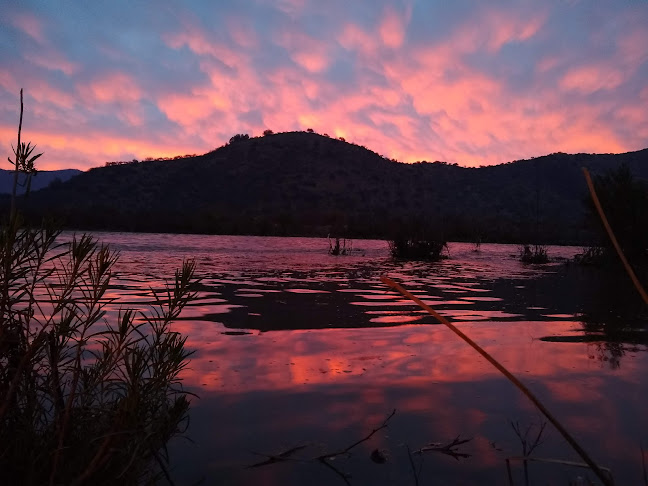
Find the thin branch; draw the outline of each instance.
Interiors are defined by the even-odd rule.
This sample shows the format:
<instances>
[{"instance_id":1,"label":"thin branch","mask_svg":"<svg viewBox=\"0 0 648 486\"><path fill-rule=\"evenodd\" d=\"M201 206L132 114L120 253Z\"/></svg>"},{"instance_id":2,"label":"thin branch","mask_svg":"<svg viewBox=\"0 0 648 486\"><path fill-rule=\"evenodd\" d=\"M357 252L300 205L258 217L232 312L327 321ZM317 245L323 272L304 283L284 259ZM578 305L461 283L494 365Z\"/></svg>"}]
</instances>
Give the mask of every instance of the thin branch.
<instances>
[{"instance_id":1,"label":"thin branch","mask_svg":"<svg viewBox=\"0 0 648 486\"><path fill-rule=\"evenodd\" d=\"M344 481L347 486L351 486L351 484L348 479L348 476L328 462L325 458L318 458L319 462L333 471Z\"/></svg>"},{"instance_id":2,"label":"thin branch","mask_svg":"<svg viewBox=\"0 0 648 486\"><path fill-rule=\"evenodd\" d=\"M310 445L308 444L290 448L276 455L270 455L259 453L253 451L254 454L266 457L267 460L247 466L246 469L256 468L272 464L279 462L283 462L293 460L292 457L293 454L308 447Z\"/></svg>"},{"instance_id":3,"label":"thin branch","mask_svg":"<svg viewBox=\"0 0 648 486\"><path fill-rule=\"evenodd\" d=\"M322 455L317 457L317 459L326 459L348 454L352 449L361 444L369 440L374 434L383 429L387 427L389 420L397 413L395 408L390 414L383 422L380 426L374 429L365 437L359 440L345 448L336 452L331 453Z\"/></svg>"},{"instance_id":4,"label":"thin branch","mask_svg":"<svg viewBox=\"0 0 648 486\"><path fill-rule=\"evenodd\" d=\"M437 452L448 455L458 460L461 458L466 458L471 457L471 454L459 452L458 447L471 441L472 441L472 438L468 439L462 439L458 436L448 444L442 445L439 443L431 443L414 452L416 454L421 454L425 452Z\"/></svg>"}]
</instances>

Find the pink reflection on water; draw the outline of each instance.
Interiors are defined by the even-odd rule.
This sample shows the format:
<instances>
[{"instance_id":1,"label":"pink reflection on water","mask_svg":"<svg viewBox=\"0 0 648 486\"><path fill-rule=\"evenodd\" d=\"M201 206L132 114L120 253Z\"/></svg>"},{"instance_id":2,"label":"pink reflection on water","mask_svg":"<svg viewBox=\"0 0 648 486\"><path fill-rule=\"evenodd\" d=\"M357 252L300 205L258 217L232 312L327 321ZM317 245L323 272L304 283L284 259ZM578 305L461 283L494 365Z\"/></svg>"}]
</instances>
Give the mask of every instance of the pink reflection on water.
<instances>
[{"instance_id":1,"label":"pink reflection on water","mask_svg":"<svg viewBox=\"0 0 648 486\"><path fill-rule=\"evenodd\" d=\"M496 433L506 437L507 420L516 418L522 412L527 416L538 415L532 404L508 384L494 368L443 326L402 326L393 328L280 331L243 336L216 335L223 327L188 321L177 323L177 329L191 337L187 345L198 349L190 368L184 374L185 382L202 394L215 392L219 400L230 397L243 403L256 392L271 393L276 397L314 394L318 399L318 408L276 414L272 427L285 431L308 427L322 419L331 435L343 437L348 429L369 431L380 422L389 406L397 407L400 415L412 414L428 417L420 426L419 434L429 441L448 440L465 431L475 436L470 449L479 465L503 469L502 455L495 452L491 443L492 435L481 429L502 421ZM612 431L621 426L622 416L613 396L608 393L609 377L599 375L600 368L593 369L591 361L586 359L587 343L563 344L538 340L545 335L568 335L581 326L578 322L535 322L519 321L504 324L495 322L461 323L456 324L530 387L567 425L579 439L605 435L604 458L633 453L633 444ZM641 382L647 359L632 361L613 377L634 387ZM561 458L571 458L569 449L552 435L551 455ZM370 447L395 447L388 437L399 433L397 428L377 438Z\"/></svg>"},{"instance_id":2,"label":"pink reflection on water","mask_svg":"<svg viewBox=\"0 0 648 486\"><path fill-rule=\"evenodd\" d=\"M353 380L359 374L370 375L372 383L387 385L414 383L480 381L499 376L498 372L443 326L401 326L396 328L311 330L305 331L280 331L242 336L222 336L223 327L212 322L179 321L173 327L189 337L187 345L197 351L189 370L185 372L184 379L192 386L233 391L268 389L278 390L298 387L307 382L311 384ZM565 345L538 341L539 337L548 334L563 334L578 324L561 322L546 323L520 322L506 323L506 334L503 323L458 324L512 371L531 377L559 376L563 373L572 374L590 363L582 358L586 350L586 344ZM359 360L370 349L372 360ZM218 365L218 380L213 380L212 371ZM401 318L397 315L384 318Z\"/></svg>"},{"instance_id":3,"label":"pink reflection on water","mask_svg":"<svg viewBox=\"0 0 648 486\"><path fill-rule=\"evenodd\" d=\"M301 288L292 288L290 289L285 289L286 292L304 294L313 294L330 293L329 291L313 289Z\"/></svg>"},{"instance_id":4,"label":"pink reflection on water","mask_svg":"<svg viewBox=\"0 0 648 486\"><path fill-rule=\"evenodd\" d=\"M375 317L370 319L370 322L379 323L403 323L414 322L422 319L424 316L418 315L420 316L410 315L384 315L386 316Z\"/></svg>"}]
</instances>

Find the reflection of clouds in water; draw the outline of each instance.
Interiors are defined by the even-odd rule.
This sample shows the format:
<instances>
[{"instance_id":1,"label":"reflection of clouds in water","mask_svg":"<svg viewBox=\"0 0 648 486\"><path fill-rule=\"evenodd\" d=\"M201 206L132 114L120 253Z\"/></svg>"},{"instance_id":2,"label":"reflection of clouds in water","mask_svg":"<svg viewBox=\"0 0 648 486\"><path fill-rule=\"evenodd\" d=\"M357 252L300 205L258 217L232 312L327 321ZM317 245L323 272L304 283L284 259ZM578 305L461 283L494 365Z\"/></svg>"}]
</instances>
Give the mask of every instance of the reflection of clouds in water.
<instances>
[{"instance_id":1,"label":"reflection of clouds in water","mask_svg":"<svg viewBox=\"0 0 648 486\"><path fill-rule=\"evenodd\" d=\"M467 300L471 301L488 302L494 302L503 301L503 299L498 297L493 297L475 296L472 296L468 297L460 297L458 298Z\"/></svg>"},{"instance_id":2,"label":"reflection of clouds in water","mask_svg":"<svg viewBox=\"0 0 648 486\"><path fill-rule=\"evenodd\" d=\"M375 328L369 333L361 329L339 329L308 331L275 331L254 336L220 336L224 326L214 323L203 323L195 321L177 321L175 329L188 336L188 346L197 349L199 358L194 359L186 377L188 382L194 384L203 383L202 375L211 369L210 359L221 367L226 385L231 384L248 389L284 389L299 385L290 376L308 377L310 384L346 380L344 370L357 374L364 368L371 376L372 383L387 385L432 381L443 382L478 381L499 376L498 372L442 326L403 326L395 328ZM507 324L487 323L461 324L461 328L515 372L523 372L529 376L559 376L566 372L573 374L576 369L589 374L585 344L577 344L581 352L559 343L541 343L536 339L548 333L560 334L566 332L564 322L536 323L514 322ZM515 332L503 333L504 328L515 329ZM334 376L320 376L334 370Z\"/></svg>"},{"instance_id":3,"label":"reflection of clouds in water","mask_svg":"<svg viewBox=\"0 0 648 486\"><path fill-rule=\"evenodd\" d=\"M292 288L284 290L287 292L302 294L313 294L330 293L329 291L323 290L299 288Z\"/></svg>"},{"instance_id":4,"label":"reflection of clouds in water","mask_svg":"<svg viewBox=\"0 0 648 486\"><path fill-rule=\"evenodd\" d=\"M374 317L370 319L370 322L379 323L405 323L414 322L422 319L425 316L417 315L419 316L413 315L386 315L378 317Z\"/></svg>"},{"instance_id":5,"label":"reflection of clouds in water","mask_svg":"<svg viewBox=\"0 0 648 486\"><path fill-rule=\"evenodd\" d=\"M299 425L310 431L319 424L336 431L359 424L371 431L386 409L397 407L404 420L421 420L409 429L430 431L429 441L452 438L461 430L475 435L481 463L496 464L482 425L490 420L489 433L494 434L510 414L532 413L532 407L503 381L498 372L442 326L420 325L435 322L415 305L377 284L378 276L386 274L401 281L442 314L458 321L457 325L542 396L588 442L606 436L599 446L605 458L631 457L634 446L628 438L637 426L625 424L645 405L644 374L648 364L645 352L630 359L612 373L587 359L590 343L540 342L542 336L570 336L580 325L571 314L546 313L551 322L526 322L510 308L491 284L499 279L530 279L552 270L551 264L541 270L522 266L509 245L483 245L481 254L472 253L472 245L451 244L451 259L439 263L393 262L387 256L385 242L364 242L366 257L330 258L327 240L176 235L151 248L149 235L100 234L109 242L115 241L122 253L118 275L107 297L123 299L119 304L145 309L151 301L149 287L160 289L185 257L196 257L202 279L198 299L187 306L172 328L187 336L187 348L196 351L183 375L185 385L215 407L196 427L221 431L218 424L226 421L227 439L238 437L237 448L250 447L252 434L271 436L275 442ZM278 331L239 335L236 325L244 316L263 323L276 308L261 306L281 299L289 304L284 318L306 327L326 308L358 311L347 319L350 325L395 325L399 327ZM252 419L265 410L274 410L266 422L254 421L259 430L247 431L249 420L231 420L241 408L250 407ZM550 249L550 254L569 253L570 249ZM112 306L107 317L112 320L118 309ZM310 409L303 403L313 396ZM530 306L530 310L546 310L539 306Z\"/></svg>"}]
</instances>

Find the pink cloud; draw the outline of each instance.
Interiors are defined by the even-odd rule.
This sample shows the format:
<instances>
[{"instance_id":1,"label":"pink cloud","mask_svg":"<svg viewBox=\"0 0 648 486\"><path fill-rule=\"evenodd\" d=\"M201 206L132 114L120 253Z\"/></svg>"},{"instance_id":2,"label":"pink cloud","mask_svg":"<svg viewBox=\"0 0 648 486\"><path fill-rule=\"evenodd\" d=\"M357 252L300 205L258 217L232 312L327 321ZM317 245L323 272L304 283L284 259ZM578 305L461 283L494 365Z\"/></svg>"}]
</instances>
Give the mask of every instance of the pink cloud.
<instances>
[{"instance_id":1,"label":"pink cloud","mask_svg":"<svg viewBox=\"0 0 648 486\"><path fill-rule=\"evenodd\" d=\"M32 14L21 12L13 15L12 21L13 25L32 38L41 44L45 44L46 42L44 31L43 23L39 18Z\"/></svg>"},{"instance_id":2,"label":"pink cloud","mask_svg":"<svg viewBox=\"0 0 648 486\"><path fill-rule=\"evenodd\" d=\"M407 25L407 19L392 8L387 8L384 15L383 19L379 28L380 36L384 45L390 48L399 48L403 45L405 37Z\"/></svg>"},{"instance_id":3,"label":"pink cloud","mask_svg":"<svg viewBox=\"0 0 648 486\"><path fill-rule=\"evenodd\" d=\"M486 9L478 9L460 25L454 31L445 44L455 55L485 51L490 54L497 53L506 43L528 41L538 33L546 22L546 15L543 11L533 13L533 15L514 10L501 10L496 8Z\"/></svg>"},{"instance_id":4,"label":"pink cloud","mask_svg":"<svg viewBox=\"0 0 648 486\"><path fill-rule=\"evenodd\" d=\"M289 30L283 30L275 35L275 42L282 47L288 52L295 63L312 73L317 73L326 69L330 63L330 57L326 43L310 36L302 32Z\"/></svg>"},{"instance_id":5,"label":"pink cloud","mask_svg":"<svg viewBox=\"0 0 648 486\"><path fill-rule=\"evenodd\" d=\"M166 34L163 37L168 46L177 49L187 46L192 51L200 56L208 56L214 58L231 67L236 67L243 61L241 53L211 38L196 25L185 23L183 30L178 32Z\"/></svg>"},{"instance_id":6,"label":"pink cloud","mask_svg":"<svg viewBox=\"0 0 648 486\"><path fill-rule=\"evenodd\" d=\"M113 72L101 76L88 83L79 86L79 92L88 104L97 101L101 103L124 102L131 102L136 101L142 98L143 93L134 77L122 72Z\"/></svg>"},{"instance_id":7,"label":"pink cloud","mask_svg":"<svg viewBox=\"0 0 648 486\"><path fill-rule=\"evenodd\" d=\"M621 72L612 69L608 66L593 66L589 65L572 69L564 76L560 82L560 86L566 90L577 91L584 94L589 94L599 90L611 90L616 88L623 82L624 78Z\"/></svg>"},{"instance_id":8,"label":"pink cloud","mask_svg":"<svg viewBox=\"0 0 648 486\"><path fill-rule=\"evenodd\" d=\"M529 40L539 32L546 20L545 14L536 14L528 18L520 18L520 16L510 15L505 12L499 11L490 11L487 16L486 27L481 29L491 33L488 45L491 51L498 51L504 45L511 42L523 42Z\"/></svg>"},{"instance_id":9,"label":"pink cloud","mask_svg":"<svg viewBox=\"0 0 648 486\"><path fill-rule=\"evenodd\" d=\"M358 51L363 54L368 55L373 54L377 48L377 42L375 37L369 34L355 24L347 23L341 31L337 39L338 43L347 50L354 51Z\"/></svg>"},{"instance_id":10,"label":"pink cloud","mask_svg":"<svg viewBox=\"0 0 648 486\"><path fill-rule=\"evenodd\" d=\"M171 120L177 122L185 127L204 119L214 112L215 107L208 97L204 95L186 94L188 95L178 94L169 94L158 98L157 103L159 109Z\"/></svg>"},{"instance_id":11,"label":"pink cloud","mask_svg":"<svg viewBox=\"0 0 648 486\"><path fill-rule=\"evenodd\" d=\"M296 17L304 11L306 4L306 0L276 0L274 3L277 8L281 11L292 17Z\"/></svg>"},{"instance_id":12,"label":"pink cloud","mask_svg":"<svg viewBox=\"0 0 648 486\"><path fill-rule=\"evenodd\" d=\"M407 162L438 159L465 164L495 163L558 151L627 151L645 146L648 115L639 102L648 100L648 90L636 82L648 55L648 37L638 12L618 18L623 31L609 40L600 34L609 49L589 58L573 60L581 46L552 49L549 7L504 9L490 5L475 8L439 34L423 41L409 10L378 4L372 27L357 21L337 4L316 7L301 0L286 0L279 4L268 2L281 20L257 30L247 13L224 14L218 22L209 22L188 11L180 12L172 30L161 34L160 52L170 48L191 58L190 66L200 66L174 87L158 85L145 74L135 74L125 68L95 73L89 81L79 81L85 67L54 50L24 49L20 75L5 67L0 68L0 87L14 94L19 88L16 79L25 79L25 88L35 102L29 109L43 134L54 126L51 152L64 154L62 129L73 130L73 125L98 123L108 115L126 126L137 126L141 140L160 140L166 136L145 123L168 125L169 119L178 127L161 146L166 150L179 145L183 151L202 152L227 141L235 133L260 134L265 127L280 131L311 128L358 143L378 152ZM114 147L93 127L87 135L101 137L97 147L79 143L74 158L89 166L117 156L115 151L128 137L118 136ZM36 16L12 17L12 23L38 43L45 40L44 26ZM107 42L95 51L112 67L123 61L121 46ZM521 67L506 58L508 43L523 51L529 46L537 57ZM303 14L322 19L322 29L306 29ZM147 151L136 156L156 155L149 145L130 143L128 147ZM152 101L164 115L158 119L144 108ZM71 80L66 87L60 74L47 71L60 71ZM105 154L94 149L108 146ZM56 83L46 76L57 75Z\"/></svg>"},{"instance_id":13,"label":"pink cloud","mask_svg":"<svg viewBox=\"0 0 648 486\"><path fill-rule=\"evenodd\" d=\"M4 69L0 68L0 86L4 89L9 92L18 92L20 88L19 84L16 80L10 69Z\"/></svg>"},{"instance_id":14,"label":"pink cloud","mask_svg":"<svg viewBox=\"0 0 648 486\"><path fill-rule=\"evenodd\" d=\"M327 68L330 62L328 57L324 52L317 53L304 50L296 52L293 56L295 62L309 71L315 73L321 72Z\"/></svg>"},{"instance_id":15,"label":"pink cloud","mask_svg":"<svg viewBox=\"0 0 648 486\"><path fill-rule=\"evenodd\" d=\"M259 47L259 40L254 28L249 21L242 17L230 17L226 23L228 32L231 38L240 46L246 49L251 49Z\"/></svg>"},{"instance_id":16,"label":"pink cloud","mask_svg":"<svg viewBox=\"0 0 648 486\"><path fill-rule=\"evenodd\" d=\"M43 48L43 51L30 52L25 55L25 59L40 67L54 71L59 70L70 77L79 71L79 65L68 60L62 54L57 52L50 48Z\"/></svg>"},{"instance_id":17,"label":"pink cloud","mask_svg":"<svg viewBox=\"0 0 648 486\"><path fill-rule=\"evenodd\" d=\"M48 105L53 105L59 108L72 109L75 105L76 101L74 95L66 92L50 85L46 81L39 79L34 79L29 82L28 90L26 92L29 96L35 99L38 103L32 108L37 111L40 107Z\"/></svg>"}]
</instances>

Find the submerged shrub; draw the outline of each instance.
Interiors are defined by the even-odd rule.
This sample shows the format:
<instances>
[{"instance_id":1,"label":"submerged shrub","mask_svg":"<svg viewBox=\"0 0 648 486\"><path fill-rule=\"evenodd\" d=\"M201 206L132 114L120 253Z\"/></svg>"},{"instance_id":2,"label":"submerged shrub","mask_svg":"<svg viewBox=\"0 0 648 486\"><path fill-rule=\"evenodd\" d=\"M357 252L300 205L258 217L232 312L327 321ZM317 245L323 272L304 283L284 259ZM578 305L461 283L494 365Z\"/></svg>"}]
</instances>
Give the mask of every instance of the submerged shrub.
<instances>
[{"instance_id":1,"label":"submerged shrub","mask_svg":"<svg viewBox=\"0 0 648 486\"><path fill-rule=\"evenodd\" d=\"M180 430L187 417L189 402L177 375L187 366L189 353L184 349L185 339L169 327L193 295L190 288L194 278L195 263L185 262L164 294L153 293L150 313L127 310L114 311L111 319L107 318L109 310L119 303L107 294L117 254L85 235L66 244L57 243L60 232L47 226L40 229L25 228L15 209L14 196L8 220L0 229L0 483L9 485L150 483L166 473L165 443ZM20 142L22 122L22 94L21 90L21 120L13 164L15 170L14 191L19 172L34 171L30 147Z\"/></svg>"},{"instance_id":2,"label":"submerged shrub","mask_svg":"<svg viewBox=\"0 0 648 486\"><path fill-rule=\"evenodd\" d=\"M540 264L548 263L549 259L546 247L543 245L534 245L524 244L520 249L520 259L523 263Z\"/></svg>"},{"instance_id":3,"label":"submerged shrub","mask_svg":"<svg viewBox=\"0 0 648 486\"><path fill-rule=\"evenodd\" d=\"M353 251L353 244L352 240L345 238L340 239L338 236L333 239L329 236L329 248L328 253L335 256L344 255L350 255Z\"/></svg>"},{"instance_id":4,"label":"submerged shrub","mask_svg":"<svg viewBox=\"0 0 648 486\"><path fill-rule=\"evenodd\" d=\"M609 260L609 252L606 248L595 246L584 248L582 252L574 256L574 261L579 264L584 265L592 265L597 266L603 264Z\"/></svg>"},{"instance_id":5,"label":"submerged shrub","mask_svg":"<svg viewBox=\"0 0 648 486\"><path fill-rule=\"evenodd\" d=\"M444 248L447 248L447 243L441 240L412 238L406 237L400 237L389 241L389 247L392 258L419 260L437 261L443 258L442 252Z\"/></svg>"}]
</instances>

